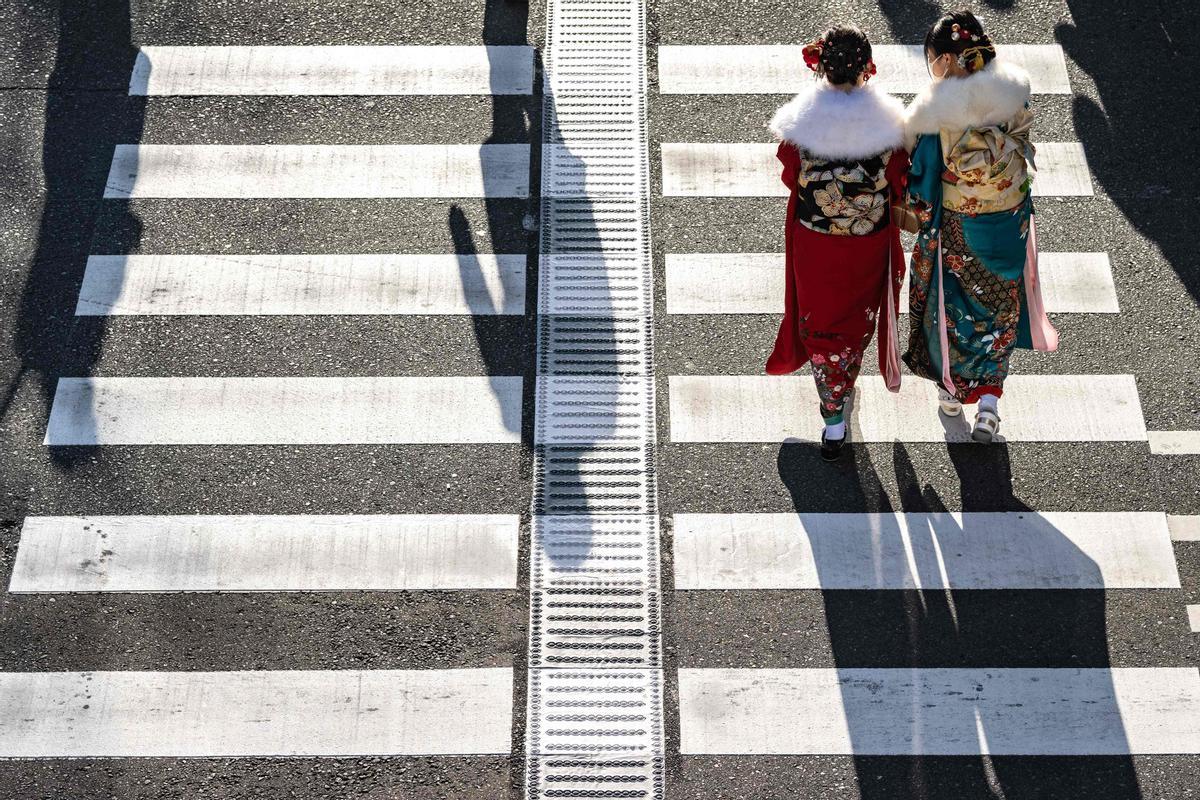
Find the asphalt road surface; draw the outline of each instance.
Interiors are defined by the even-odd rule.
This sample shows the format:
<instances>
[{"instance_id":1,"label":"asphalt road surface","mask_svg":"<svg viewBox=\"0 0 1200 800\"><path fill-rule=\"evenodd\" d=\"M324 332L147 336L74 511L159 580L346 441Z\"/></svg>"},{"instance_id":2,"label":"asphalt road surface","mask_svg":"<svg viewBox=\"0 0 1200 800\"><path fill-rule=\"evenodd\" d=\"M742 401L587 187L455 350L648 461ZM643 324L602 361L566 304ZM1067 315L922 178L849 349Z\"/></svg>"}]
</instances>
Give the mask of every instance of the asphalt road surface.
<instances>
[{"instance_id":1,"label":"asphalt road surface","mask_svg":"<svg viewBox=\"0 0 1200 800\"><path fill-rule=\"evenodd\" d=\"M0 443L0 798L417 798L520 798L523 794L527 671L542 103L539 65L551 0L154 2L17 0L0 24ZM781 197L668 194L663 144L769 143L765 122L787 93L675 93L662 80L663 47L803 44L831 22L854 21L879 45L919 43L940 4L857 0L654 0L648 3L648 111L663 638L665 798L1183 800L1200 794L1200 454L1149 446L1159 432L1200 431L1200 264L1194 71L1199 14L1189 1L993 0L972 3L1000 44L1038 46L1065 67L1065 90L1034 94L1035 141L1069 145L1091 193L1037 198L1041 251L1090 254L1100 277L1080 289L1106 309L1052 312L1062 350L1014 357L1013 374L1049 379L1047 400L1023 403L1009 442L983 447L899 434L854 443L841 463L824 465L810 441L819 424L806 407L764 424L772 399L716 421L683 390L761 392L729 380L760 375L780 317L772 306L726 307L744 274L720 266L700 292L711 314L680 307L688 254L771 254L783 250ZM404 52L393 92L346 87L344 48L305 73L334 86L284 89L261 63L241 87L171 91L168 58L212 46L208 68L250 45L470 48ZM112 165L121 146L137 145L134 181ZM480 45L517 47L512 63L479 57ZM642 787L608 787L596 797L638 797ZM861 515L841 534L827 514ZM139 63L151 92L130 90ZM220 169L237 161L250 181ZM701 64L733 57L716 49Z\"/></svg>"}]
</instances>

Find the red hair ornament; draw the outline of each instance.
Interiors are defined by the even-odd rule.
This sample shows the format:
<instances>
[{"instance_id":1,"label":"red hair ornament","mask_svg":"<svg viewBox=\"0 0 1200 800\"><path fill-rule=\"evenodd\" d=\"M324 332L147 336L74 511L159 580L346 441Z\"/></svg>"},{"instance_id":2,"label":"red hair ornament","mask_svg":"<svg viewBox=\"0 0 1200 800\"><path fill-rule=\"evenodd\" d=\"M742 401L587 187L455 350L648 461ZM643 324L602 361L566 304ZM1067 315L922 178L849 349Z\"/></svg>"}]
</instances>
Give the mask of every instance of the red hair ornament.
<instances>
[{"instance_id":1,"label":"red hair ornament","mask_svg":"<svg viewBox=\"0 0 1200 800\"><path fill-rule=\"evenodd\" d=\"M805 64L812 72L820 72L820 60L823 50L823 41L817 40L803 47L802 53Z\"/></svg>"},{"instance_id":2,"label":"red hair ornament","mask_svg":"<svg viewBox=\"0 0 1200 800\"><path fill-rule=\"evenodd\" d=\"M864 83L870 80L878 72L873 58L868 60L868 61L864 68L863 72L864 78L863 77Z\"/></svg>"}]
</instances>

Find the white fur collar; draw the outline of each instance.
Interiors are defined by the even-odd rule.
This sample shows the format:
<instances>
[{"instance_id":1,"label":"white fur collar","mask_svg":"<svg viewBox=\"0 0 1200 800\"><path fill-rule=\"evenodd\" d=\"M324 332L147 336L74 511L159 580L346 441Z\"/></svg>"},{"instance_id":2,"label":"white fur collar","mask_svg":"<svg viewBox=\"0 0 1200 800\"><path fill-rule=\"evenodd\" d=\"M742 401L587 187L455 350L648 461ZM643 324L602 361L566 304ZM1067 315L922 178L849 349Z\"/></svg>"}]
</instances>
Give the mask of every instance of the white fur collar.
<instances>
[{"instance_id":1,"label":"white fur collar","mask_svg":"<svg viewBox=\"0 0 1200 800\"><path fill-rule=\"evenodd\" d=\"M868 85L847 92L836 88L823 79L819 79L776 111L768 127L779 139L788 141L812 156L830 160L839 160L871 157L902 147L904 140L904 109L901 102Z\"/></svg>"},{"instance_id":2,"label":"white fur collar","mask_svg":"<svg viewBox=\"0 0 1200 800\"><path fill-rule=\"evenodd\" d=\"M999 124L1011 120L1031 97L1029 74L1017 66L997 57L980 71L964 78L950 78L934 81L908 106L906 126L908 139L910 143L920 134L936 133L943 129L964 130L968 128Z\"/></svg>"}]
</instances>

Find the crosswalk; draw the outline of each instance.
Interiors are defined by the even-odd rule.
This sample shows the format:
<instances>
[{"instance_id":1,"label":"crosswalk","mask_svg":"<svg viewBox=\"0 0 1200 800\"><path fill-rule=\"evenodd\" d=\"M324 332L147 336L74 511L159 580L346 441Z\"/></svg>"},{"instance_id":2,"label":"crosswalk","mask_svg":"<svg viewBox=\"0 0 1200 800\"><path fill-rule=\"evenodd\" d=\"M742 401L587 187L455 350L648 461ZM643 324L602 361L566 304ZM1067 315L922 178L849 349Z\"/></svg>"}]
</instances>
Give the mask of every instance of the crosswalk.
<instances>
[{"instance_id":1,"label":"crosswalk","mask_svg":"<svg viewBox=\"0 0 1200 800\"><path fill-rule=\"evenodd\" d=\"M817 409L819 402L811 376L799 374L788 377L671 375L671 439L677 442L776 442L791 438L812 441L811 421L796 413L798 409ZM1147 435L1133 375L1011 375L1005 384L1006 419L1002 435L1006 442L1067 442L1146 441ZM970 442L970 421L964 418L943 418L923 413L937 403L937 386L927 381L907 381L896 395L888 391L880 376L863 376L855 386L851 435L862 442Z\"/></svg>"},{"instance_id":2,"label":"crosswalk","mask_svg":"<svg viewBox=\"0 0 1200 800\"><path fill-rule=\"evenodd\" d=\"M151 671L117 657L108 669L0 672L0 759L418 757L453 756L469 774L473 757L507 756L512 747L515 652L484 653L442 644L444 668L365 668L343 660L336 669L296 669L287 663L246 665L232 650L215 671L166 654ZM216 596L326 597L332 608L363 592L384 597L369 624L376 629L408 623L395 598L437 627L436 614L469 616L488 594L516 602L521 531L520 498L490 495L485 485L460 489L481 499L486 513L378 514L337 499L354 491L333 485L337 514L275 514L272 494L262 492L255 508L232 509L215 495L185 514L168 502L144 501L111 514L107 505L27 515L6 590L35 604L97 595L153 610L184 592L202 609ZM171 366L169 342L146 343L164 348L166 373L63 375L52 396L42 444L50 449L87 447L98 453L144 447L175 453L184 465L203 447L216 447L254 472L255 453L369 446L474 449L476 459L520 466L525 378L522 374L276 374L182 374ZM282 230L270 249L242 251L221 240L226 208L209 214L210 250L145 247L128 252L91 252L75 306L76 319L114 325L111 336L120 340L148 317L177 330L184 319L228 318L234 329L255 317L342 318L370 316L482 320L526 314L526 253L489 251L487 227L468 242L447 222L439 239L443 251L419 251L402 239L341 252L296 249ZM445 221L458 201L529 200L531 144L525 141L400 144L290 143L120 142L112 152L102 200L167 210L205 199L252 203L393 199L440 204ZM533 94L535 53L530 46L147 46L139 49L127 91L166 116L187 108L177 98L275 96L285 103L301 96L526 96ZM384 480L398 493L408 492L402 472ZM236 620L214 618L235 644ZM410 634L438 643L437 629ZM332 620L317 639L339 634Z\"/></svg>"},{"instance_id":3,"label":"crosswalk","mask_svg":"<svg viewBox=\"0 0 1200 800\"><path fill-rule=\"evenodd\" d=\"M324 95L528 95L533 93L534 49L526 46L340 46L145 46L139 49L129 84L130 96L274 95L285 96Z\"/></svg>"},{"instance_id":4,"label":"crosswalk","mask_svg":"<svg viewBox=\"0 0 1200 800\"><path fill-rule=\"evenodd\" d=\"M92 255L88 259L75 313L80 316L317 315L463 315L522 315L525 309L526 257L519 254L363 254L179 254Z\"/></svg>"},{"instance_id":5,"label":"crosswalk","mask_svg":"<svg viewBox=\"0 0 1200 800\"><path fill-rule=\"evenodd\" d=\"M665 94L793 94L811 77L802 57L802 45L749 44L745 45L664 45L658 49L660 91ZM873 47L873 55L879 73L875 79L888 93L915 94L927 84L929 78L922 45L881 44ZM1032 91L1036 94L1071 94L1066 59L1059 45L1032 45L1010 44L1005 47L1005 55L1030 73Z\"/></svg>"},{"instance_id":6,"label":"crosswalk","mask_svg":"<svg viewBox=\"0 0 1200 800\"><path fill-rule=\"evenodd\" d=\"M1154 430L1145 371L1071 339L1139 308L1127 247L1108 229L1075 230L1105 198L1082 145L1059 126L1038 147L1037 194L1048 219L1039 261L1047 307L1065 330L1063 360L1022 361L1007 385L1001 445L969 446L968 420L937 417L934 385L908 378L898 396L865 373L852 400L850 462L828 469L813 457L815 391L810 376L765 377L728 333L770 342L784 296L775 146L716 114L663 123L655 114L680 99L754 120L808 78L793 43L709 44L666 26L646 46L652 68L639 77L624 54L547 71L535 46L511 43L299 44L143 44L132 63L126 93L162 118L191 113L193 99L263 99L263 114L281 114L298 98L444 100L451 114L494 103L494 132L486 141L455 140L454 118L433 143L358 139L331 115L328 139L246 144L240 136L120 141L107 156L101 199L154 235L86 254L71 324L107 330L112 348L146 355L59 376L47 400L39 446L72 462L95 491L32 501L4 574L12 613L64 626L60 654L0 671L0 759L18 773L77 759L185 759L231 776L258 758L304 773L313 759L379 757L391 768L445 758L466 799L494 796L497 756L531 797L969 797L977 787L962 784L949 794L914 788L932 758L991 769L992 755L1031 764L1048 757L1141 770L1136 758L1200 755L1199 515L1188 497L1129 504L1127 481L1150 483L1200 449L1197 432ZM482 370L435 340L369 360L369 369L327 361L305 371L269 350L244 368L215 352L210 366L172 356L273 326L311 336L456 330L478 347ZM195 615L224 646L198 660L167 635L149 659L96 644L79 630L117 631L114 612ZM1004 51L1032 72L1035 111L1078 92L1077 69L1056 43L1007 44ZM654 2L597 0L597 17L572 34L575 5L549 0L556 41L624 47L613 25ZM647 109L579 113L540 85L604 72L585 92L623 93L648 77ZM908 95L928 80L919 46L886 41L876 51L881 86ZM250 658L238 639L265 635L239 622L250 607L290 649L273 659ZM513 141L506 102L534 121L543 102L554 132ZM302 456L320 513L297 512L287 471ZM139 495L119 473L88 472L88 460L160 472ZM489 484L498 471L534 483L532 503ZM203 471L219 461L248 484L233 497ZM652 131L650 178L638 179L642 155L619 149ZM358 210L377 215L380 235L353 241ZM1030 486L1058 483L1052 506L1026 507ZM351 626L380 646L351 653L342 640ZM1079 486L1113 485L1113 500L1088 503ZM416 776L398 792L422 799L437 790ZM322 619L300 633L289 617L303 606ZM904 766L885 779L869 774L879 756ZM385 513L364 499L384 496L411 513ZM697 236L690 214L729 226ZM649 230L631 201L649 191ZM236 227L251 209L260 221L252 238ZM1021 796L991 776L986 796ZM458 464L495 468L460 480ZM540 255L511 245L540 236ZM846 512L823 509L840 492Z\"/></svg>"},{"instance_id":7,"label":"crosswalk","mask_svg":"<svg viewBox=\"0 0 1200 800\"><path fill-rule=\"evenodd\" d=\"M783 253L667 253L665 258L666 310L668 314L782 314L784 293ZM1107 253L1044 252L1039 254L1039 277L1047 313L1119 314L1119 302ZM907 311L908 277L907 273L900 297L902 313Z\"/></svg>"},{"instance_id":8,"label":"crosswalk","mask_svg":"<svg viewBox=\"0 0 1200 800\"><path fill-rule=\"evenodd\" d=\"M21 544L7 590L18 593L85 592L149 592L406 591L516 588L519 518L515 515L339 515L213 516L132 516L28 517L23 527Z\"/></svg>"},{"instance_id":9,"label":"crosswalk","mask_svg":"<svg viewBox=\"0 0 1200 800\"><path fill-rule=\"evenodd\" d=\"M1200 675L1194 667L1175 668L1075 669L722 669L680 670L682 750L683 754L813 754L943 756L1000 755L1027 756L1071 755L1190 754L1200 749Z\"/></svg>"},{"instance_id":10,"label":"crosswalk","mask_svg":"<svg viewBox=\"0 0 1200 800\"><path fill-rule=\"evenodd\" d=\"M1040 375L1019 366L1006 384L1002 449L992 454L969 446L968 420L938 417L934 385L909 378L893 396L868 364L853 396L850 423L855 456L834 471L812 459L817 401L811 376L769 377L760 373L783 303L780 200L786 193L767 131L749 141L745 119L761 118L808 78L797 45L718 34L678 30L658 48L658 84L668 110L688 109L689 120L670 120L660 146L663 303L657 334L674 369L659 386L670 415L664 427L675 475L663 479L673 502L671 553L677 616L680 770L676 780L709 796L890 798L1031 796L1011 776L1047 757L1082 759L1080 769L1109 770L1109 788L1085 796L1142 797L1120 786L1140 756L1200 754L1200 680L1189 635L1198 627L1192 543L1197 519L1185 499L1178 515L1147 498L1146 506L1081 506L1073 501L1073 483L1107 480L1100 474L1057 475L1053 466L1066 448L1093 448L1125 458L1197 452L1191 433L1150 430L1140 388L1146 378L1094 351L1077 352L1066 369L1039 357ZM1085 211L1102 200L1082 145L1052 121L1053 135L1038 142L1036 196L1061 236L1041 236L1040 270L1047 307L1064 331L1098 325L1124 314L1128 286L1101 230L1073 231L1056 206ZM1058 44L1004 45L1004 53L1031 71L1034 112L1057 108L1057 96L1075 93L1073 72ZM928 80L920 46L885 43L875 48L879 85L896 94L915 94ZM1175 643L1153 657L1138 657L1124 620L1106 615L1106 605L1161 604L1156 617ZM1061 481L1053 507L1028 508L1022 489L1039 480ZM1078 797L1062 778L1044 776L1035 795ZM958 777L937 789L924 783L942 757ZM1014 470L1027 451L1048 466L1025 477ZM992 756L1010 758L1007 772L997 773ZM891 772L876 757L905 759ZM831 497L847 510L828 514ZM949 445L949 460L934 454Z\"/></svg>"},{"instance_id":11,"label":"crosswalk","mask_svg":"<svg viewBox=\"0 0 1200 800\"><path fill-rule=\"evenodd\" d=\"M64 378L59 381L45 439L47 445L314 444L403 443L519 443L522 379L518 376L476 377L436 377L264 377Z\"/></svg>"},{"instance_id":12,"label":"crosswalk","mask_svg":"<svg viewBox=\"0 0 1200 800\"><path fill-rule=\"evenodd\" d=\"M455 670L400 670L165 672L0 673L0 705L6 721L0 729L0 749L6 758L307 756L507 753L511 727L512 671L507 668Z\"/></svg>"},{"instance_id":13,"label":"crosswalk","mask_svg":"<svg viewBox=\"0 0 1200 800\"><path fill-rule=\"evenodd\" d=\"M667 196L732 197L787 197L788 191L780 180L775 144L746 142L730 143L686 142L667 142L662 144L663 193ZM1082 144L1070 142L1038 142L1038 171L1034 194L1045 197L1066 196L1092 196L1093 189Z\"/></svg>"},{"instance_id":14,"label":"crosswalk","mask_svg":"<svg viewBox=\"0 0 1200 800\"><path fill-rule=\"evenodd\" d=\"M458 145L183 145L137 144L116 147L105 191L105 198L261 198L528 197L529 147L523 144Z\"/></svg>"}]
</instances>

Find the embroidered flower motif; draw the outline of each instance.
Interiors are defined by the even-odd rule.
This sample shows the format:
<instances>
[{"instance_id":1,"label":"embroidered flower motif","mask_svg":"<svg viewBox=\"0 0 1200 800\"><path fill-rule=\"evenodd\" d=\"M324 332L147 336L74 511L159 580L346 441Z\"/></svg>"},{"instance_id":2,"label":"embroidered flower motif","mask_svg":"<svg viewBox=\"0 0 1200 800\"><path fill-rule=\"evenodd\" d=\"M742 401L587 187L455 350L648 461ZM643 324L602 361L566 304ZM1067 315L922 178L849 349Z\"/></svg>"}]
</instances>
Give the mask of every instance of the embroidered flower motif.
<instances>
[{"instance_id":1,"label":"embroidered flower motif","mask_svg":"<svg viewBox=\"0 0 1200 800\"><path fill-rule=\"evenodd\" d=\"M842 227L847 228L854 235L865 235L871 233L886 211L886 198L881 194L868 194L864 193L855 196L851 201L846 212L834 222Z\"/></svg>"},{"instance_id":2,"label":"embroidered flower motif","mask_svg":"<svg viewBox=\"0 0 1200 800\"><path fill-rule=\"evenodd\" d=\"M851 168L841 165L834 167L832 173L833 177L842 182L863 182L867 180L867 174L860 163Z\"/></svg>"},{"instance_id":3,"label":"embroidered flower motif","mask_svg":"<svg viewBox=\"0 0 1200 800\"><path fill-rule=\"evenodd\" d=\"M863 236L873 234L888 222L887 214L890 191L886 173L886 166L890 157L890 153L866 159L834 161L804 156L801 167L802 179L797 187L796 219L809 229L823 233L842 236Z\"/></svg>"},{"instance_id":4,"label":"embroidered flower motif","mask_svg":"<svg viewBox=\"0 0 1200 800\"><path fill-rule=\"evenodd\" d=\"M849 205L841 193L836 181L831 181L823 189L819 189L814 192L813 197L823 213L828 217L840 217L849 209Z\"/></svg>"}]
</instances>

